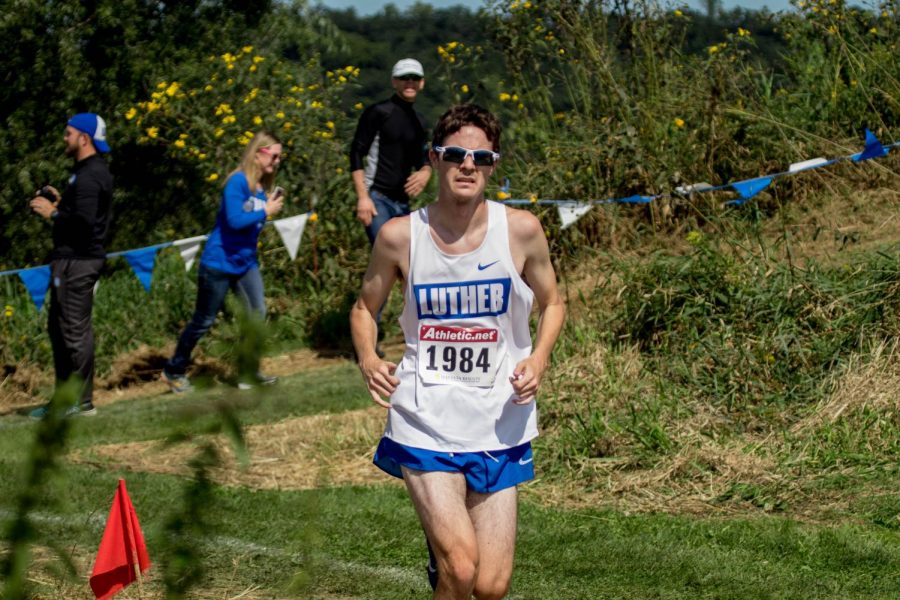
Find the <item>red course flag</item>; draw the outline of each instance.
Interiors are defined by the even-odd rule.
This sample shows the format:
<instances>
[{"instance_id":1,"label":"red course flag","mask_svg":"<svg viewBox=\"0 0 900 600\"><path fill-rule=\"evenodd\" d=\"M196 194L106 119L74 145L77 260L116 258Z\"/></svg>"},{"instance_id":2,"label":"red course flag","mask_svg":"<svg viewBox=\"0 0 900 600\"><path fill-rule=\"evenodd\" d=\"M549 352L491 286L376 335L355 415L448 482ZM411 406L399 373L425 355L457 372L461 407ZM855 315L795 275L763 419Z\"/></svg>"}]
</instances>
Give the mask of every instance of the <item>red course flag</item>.
<instances>
[{"instance_id":1,"label":"red course flag","mask_svg":"<svg viewBox=\"0 0 900 600\"><path fill-rule=\"evenodd\" d=\"M120 479L113 501L102 540L99 547L90 581L90 586L98 600L107 600L133 582L151 566L145 543L135 510L128 495L124 480Z\"/></svg>"}]
</instances>

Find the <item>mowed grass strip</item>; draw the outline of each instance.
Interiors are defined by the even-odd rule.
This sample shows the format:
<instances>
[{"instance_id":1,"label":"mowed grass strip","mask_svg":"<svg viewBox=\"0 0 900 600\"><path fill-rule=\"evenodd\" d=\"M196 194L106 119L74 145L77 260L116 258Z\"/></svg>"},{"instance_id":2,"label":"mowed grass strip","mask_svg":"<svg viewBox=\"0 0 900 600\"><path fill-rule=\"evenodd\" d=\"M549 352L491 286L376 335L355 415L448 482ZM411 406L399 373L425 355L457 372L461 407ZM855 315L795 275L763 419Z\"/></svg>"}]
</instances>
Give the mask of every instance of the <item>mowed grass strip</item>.
<instances>
[{"instance_id":1,"label":"mowed grass strip","mask_svg":"<svg viewBox=\"0 0 900 600\"><path fill-rule=\"evenodd\" d=\"M511 598L863 598L892 598L899 584L900 563L896 535L849 526L835 528L807 526L779 518L712 520L667 516L633 515L606 511L546 509L526 501L522 506L516 569ZM216 590L216 597L231 597L254 586L266 591L260 597L404 599L428 597L424 571L425 554L423 537L404 490L396 487L347 487L306 491L278 492L219 487L209 509L214 526L199 543L207 576L194 597L208 597L203 590ZM161 525L179 500L180 480L170 476L102 472L75 466L66 472L68 497L52 518L35 519L42 532L68 551L81 556L83 594L71 598L90 598L85 582L102 528L101 518L118 475L127 476L155 566L149 583L158 583L163 532ZM34 574L37 581L55 581L45 573ZM11 492L4 477L3 497ZM66 589L79 590L71 581Z\"/></svg>"},{"instance_id":2,"label":"mowed grass strip","mask_svg":"<svg viewBox=\"0 0 900 600\"><path fill-rule=\"evenodd\" d=\"M809 598L890 598L900 587L900 535L879 527L845 525L834 527L798 523L783 517L724 519L638 514L588 509L572 510L542 507L538 497L522 501L517 566L510 598ZM308 490L261 490L238 486L216 486L206 513L210 527L197 542L205 572L204 582L191 593L196 598L248 597L263 598L352 598L397 599L427 597L424 538L402 486L332 486ZM186 479L177 476L67 463L46 491L46 503L33 518L44 542L52 543L74 557L80 573L74 582L51 570L34 568L35 597L90 598L86 581L118 477L125 477L155 563L146 591L160 597L166 523L180 505ZM97 418L75 420L71 444L77 448L139 440L163 439L175 430L200 433L213 418L207 411L217 401L246 402L236 410L244 424L261 424L326 412L335 413L367 407L369 402L353 364L319 369L288 378L263 394L238 396L222 386L184 396L162 395L109 405ZM0 509L5 523L13 511L34 429L19 417L6 417L0 443ZM41 550L41 565L53 565Z\"/></svg>"}]
</instances>

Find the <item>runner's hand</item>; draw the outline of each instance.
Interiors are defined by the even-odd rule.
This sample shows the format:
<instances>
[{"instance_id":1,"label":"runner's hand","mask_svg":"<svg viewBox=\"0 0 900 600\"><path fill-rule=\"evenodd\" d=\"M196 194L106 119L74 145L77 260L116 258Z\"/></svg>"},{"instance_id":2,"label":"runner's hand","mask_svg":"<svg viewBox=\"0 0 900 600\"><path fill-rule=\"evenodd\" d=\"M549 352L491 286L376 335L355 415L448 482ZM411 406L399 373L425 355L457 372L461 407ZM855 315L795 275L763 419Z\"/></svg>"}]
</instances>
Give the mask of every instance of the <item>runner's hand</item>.
<instances>
[{"instance_id":1,"label":"runner's hand","mask_svg":"<svg viewBox=\"0 0 900 600\"><path fill-rule=\"evenodd\" d=\"M510 380L517 397L513 400L513 404L524 405L533 401L540 384L543 374L548 365L532 355L518 363Z\"/></svg>"},{"instance_id":2,"label":"runner's hand","mask_svg":"<svg viewBox=\"0 0 900 600\"><path fill-rule=\"evenodd\" d=\"M384 397L390 397L401 381L394 374L397 368L396 364L376 357L364 362L360 362L359 366L370 394L375 403L385 408L390 408L391 404L382 399Z\"/></svg>"},{"instance_id":3,"label":"runner's hand","mask_svg":"<svg viewBox=\"0 0 900 600\"><path fill-rule=\"evenodd\" d=\"M426 186L430 176L430 171L426 169L420 169L409 176L405 182L404 189L407 195L412 198L418 196Z\"/></svg>"},{"instance_id":4,"label":"runner's hand","mask_svg":"<svg viewBox=\"0 0 900 600\"><path fill-rule=\"evenodd\" d=\"M367 227L371 224L373 217L378 214L374 204L370 197L367 195L364 197L360 197L357 203L356 212L357 219L365 226Z\"/></svg>"}]
</instances>

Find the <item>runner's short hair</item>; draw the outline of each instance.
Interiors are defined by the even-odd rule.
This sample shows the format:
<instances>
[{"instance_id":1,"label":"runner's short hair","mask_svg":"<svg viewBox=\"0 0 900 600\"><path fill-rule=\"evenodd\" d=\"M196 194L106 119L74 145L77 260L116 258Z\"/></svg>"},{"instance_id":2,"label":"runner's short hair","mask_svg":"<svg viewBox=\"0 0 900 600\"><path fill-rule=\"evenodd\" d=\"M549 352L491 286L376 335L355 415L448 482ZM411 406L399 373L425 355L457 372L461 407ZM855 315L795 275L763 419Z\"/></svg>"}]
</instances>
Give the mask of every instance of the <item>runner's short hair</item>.
<instances>
[{"instance_id":1,"label":"runner's short hair","mask_svg":"<svg viewBox=\"0 0 900 600\"><path fill-rule=\"evenodd\" d=\"M468 125L474 126L481 129L493 146L493 151L500 152L500 140L502 128L499 121L495 115L486 109L476 104L460 104L450 107L440 118L435 126L432 143L437 146L442 146L446 138Z\"/></svg>"}]
</instances>

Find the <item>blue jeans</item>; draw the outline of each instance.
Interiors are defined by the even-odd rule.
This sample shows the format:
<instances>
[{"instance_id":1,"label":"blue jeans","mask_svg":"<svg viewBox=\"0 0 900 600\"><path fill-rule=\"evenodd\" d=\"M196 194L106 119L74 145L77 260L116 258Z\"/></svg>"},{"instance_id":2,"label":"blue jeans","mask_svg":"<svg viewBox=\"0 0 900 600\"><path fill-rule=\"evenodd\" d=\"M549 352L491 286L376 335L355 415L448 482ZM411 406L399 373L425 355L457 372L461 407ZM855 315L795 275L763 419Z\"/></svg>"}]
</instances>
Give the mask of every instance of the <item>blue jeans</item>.
<instances>
[{"instance_id":1,"label":"blue jeans","mask_svg":"<svg viewBox=\"0 0 900 600\"><path fill-rule=\"evenodd\" d=\"M181 334L174 354L165 366L165 372L169 375L184 375L190 363L191 353L202 336L208 331L215 321L217 314L224 304L226 294L230 288L237 293L250 313L265 319L266 311L261 274L257 266L240 275L223 272L200 264L198 279L198 292L195 310L191 320Z\"/></svg>"},{"instance_id":2,"label":"blue jeans","mask_svg":"<svg viewBox=\"0 0 900 600\"><path fill-rule=\"evenodd\" d=\"M408 201L395 201L384 194L374 189L370 189L369 194L372 201L378 214L374 216L370 225L366 227L366 233L371 244L373 244L381 227L390 219L396 217L410 214L410 209Z\"/></svg>"}]
</instances>

